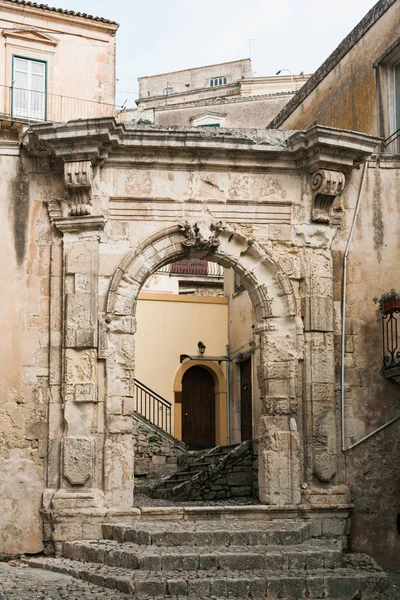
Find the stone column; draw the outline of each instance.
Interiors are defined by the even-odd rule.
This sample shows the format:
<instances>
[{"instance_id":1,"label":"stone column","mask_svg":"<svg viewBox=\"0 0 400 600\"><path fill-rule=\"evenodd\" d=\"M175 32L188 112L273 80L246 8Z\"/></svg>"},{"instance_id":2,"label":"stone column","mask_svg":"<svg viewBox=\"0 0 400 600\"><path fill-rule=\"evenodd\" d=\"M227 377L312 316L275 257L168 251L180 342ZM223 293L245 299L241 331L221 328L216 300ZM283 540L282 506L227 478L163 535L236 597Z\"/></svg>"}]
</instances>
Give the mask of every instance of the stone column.
<instances>
[{"instance_id":1,"label":"stone column","mask_svg":"<svg viewBox=\"0 0 400 600\"><path fill-rule=\"evenodd\" d=\"M320 482L325 484L331 482L336 474L337 462L336 419L334 397L334 343L333 320L333 276L331 250L305 248L303 252L302 311L305 332L303 394L305 432L305 470L307 483Z\"/></svg>"},{"instance_id":2,"label":"stone column","mask_svg":"<svg viewBox=\"0 0 400 600\"><path fill-rule=\"evenodd\" d=\"M273 330L273 319L269 319L265 322L256 326L255 333L260 335L260 352L259 383L261 395L262 409L259 437L259 492L261 503L277 505L288 505L299 504L301 500L300 486L301 482L301 450L297 419L296 380L297 376L297 358L293 357L292 334L284 335L280 332Z\"/></svg>"},{"instance_id":3,"label":"stone column","mask_svg":"<svg viewBox=\"0 0 400 600\"><path fill-rule=\"evenodd\" d=\"M104 482L105 502L107 507L128 508L132 506L133 498L134 471L133 426L132 417L135 406L134 388L135 350L134 334L136 330L136 318L132 316L133 308L132 301L116 308L117 316L107 323L104 332L104 346L108 343L113 352L109 354L105 346L106 358L106 432L104 462Z\"/></svg>"},{"instance_id":4,"label":"stone column","mask_svg":"<svg viewBox=\"0 0 400 600\"><path fill-rule=\"evenodd\" d=\"M63 234L62 247L62 295L63 321L61 351L61 383L63 431L61 443L61 464L58 485L60 489L53 498L53 507L58 507L60 497L62 507L66 507L69 501L72 507L91 505L102 506L103 472L103 433L104 429L102 400L98 393L98 257L99 233L103 228L105 223L104 216L96 217L58 217L52 221ZM80 494L81 504L74 497L75 493Z\"/></svg>"}]
</instances>

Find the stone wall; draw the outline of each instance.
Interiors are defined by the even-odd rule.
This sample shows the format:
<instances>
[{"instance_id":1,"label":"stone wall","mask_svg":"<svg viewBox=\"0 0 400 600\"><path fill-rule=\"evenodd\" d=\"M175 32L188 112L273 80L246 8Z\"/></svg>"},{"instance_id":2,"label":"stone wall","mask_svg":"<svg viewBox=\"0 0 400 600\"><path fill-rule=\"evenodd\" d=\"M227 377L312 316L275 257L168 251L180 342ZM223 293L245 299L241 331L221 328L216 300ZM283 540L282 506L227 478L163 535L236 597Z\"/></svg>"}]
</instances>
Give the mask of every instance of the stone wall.
<instances>
[{"instance_id":1,"label":"stone wall","mask_svg":"<svg viewBox=\"0 0 400 600\"><path fill-rule=\"evenodd\" d=\"M33 455L40 468L42 448L46 459L45 513L52 523L55 543L84 536L97 537L100 522L110 518L129 518L133 499L133 459L132 414L134 410L136 309L140 289L151 274L167 263L188 258L205 258L237 271L248 291L254 311L254 332L259 342L260 361L258 373L260 425L259 494L262 502L271 506L301 505L303 484L330 490L344 479L344 471L337 468L337 415L334 404L332 262L330 250L335 231L328 213L313 222L315 208L321 212L341 190L331 185L315 207L318 191L311 187L315 172L331 178L346 169L351 202L355 196L353 167L375 147L376 140L360 134L313 127L304 132L207 131L196 129L126 128L111 119L35 125L24 138L24 151L36 167L29 175L34 204L44 221L31 217L29 242L19 256L21 267L3 264L9 296L28 303L30 311L13 312L17 303L9 298L4 321L12 314L15 326L11 334L21 333L11 369L26 369L33 387L42 378L47 416L35 415L29 423L48 423L48 435L31 440L39 449ZM7 443L31 449L29 437L41 431L40 426L29 431L14 421L15 444L7 431ZM26 231L13 204L3 212L7 230ZM241 470L229 487L252 488L253 474L246 480ZM216 415L216 424L226 432L221 409ZM24 268L35 274L30 281L24 279ZM47 171L38 170L39 162L47 165ZM12 242L4 254L15 252ZM39 393L34 410L43 402ZM333 493L334 506L342 499ZM13 346L10 334L6 346Z\"/></svg>"},{"instance_id":2,"label":"stone wall","mask_svg":"<svg viewBox=\"0 0 400 600\"><path fill-rule=\"evenodd\" d=\"M151 423L144 417L135 412L133 416L133 433L135 461L134 464L134 472L136 477L157 478L171 474L178 470L178 459L186 454L188 449L185 444Z\"/></svg>"},{"instance_id":3,"label":"stone wall","mask_svg":"<svg viewBox=\"0 0 400 600\"><path fill-rule=\"evenodd\" d=\"M255 460L252 442L244 442L236 447L227 454L213 462L204 470L173 490L172 497L196 500L217 500L241 497L257 497L257 491L254 487L254 483L258 478L257 464ZM214 450L207 454L203 458L208 456L212 457Z\"/></svg>"},{"instance_id":4,"label":"stone wall","mask_svg":"<svg viewBox=\"0 0 400 600\"><path fill-rule=\"evenodd\" d=\"M41 552L43 535L40 511L44 486L44 471L47 449L48 405L51 400L48 385L49 368L48 359L48 340L50 283L49 274L50 252L47 209L37 197L32 181L34 177L46 192L47 169L35 160L20 159L19 143L0 139L0 221L1 225L0 246L0 282L0 321L1 325L0 364L0 484L1 509L0 514L0 557L24 553Z\"/></svg>"}]
</instances>

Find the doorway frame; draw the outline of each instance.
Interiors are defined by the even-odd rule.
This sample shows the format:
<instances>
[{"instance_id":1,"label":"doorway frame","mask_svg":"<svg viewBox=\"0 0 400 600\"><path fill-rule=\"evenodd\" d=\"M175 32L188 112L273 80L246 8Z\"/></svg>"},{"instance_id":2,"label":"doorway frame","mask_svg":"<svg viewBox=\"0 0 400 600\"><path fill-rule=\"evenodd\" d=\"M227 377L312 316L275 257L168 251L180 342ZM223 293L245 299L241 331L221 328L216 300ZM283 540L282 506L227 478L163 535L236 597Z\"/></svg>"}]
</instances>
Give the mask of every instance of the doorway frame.
<instances>
[{"instance_id":1,"label":"doorway frame","mask_svg":"<svg viewBox=\"0 0 400 600\"><path fill-rule=\"evenodd\" d=\"M215 361L191 360L186 359L180 366L177 371L174 380L173 388L174 394L174 436L182 441L182 380L184 375L191 367L198 366L206 369L213 376L215 387L215 435L216 445L225 445L227 442L227 394L226 377L224 371Z\"/></svg>"}]
</instances>

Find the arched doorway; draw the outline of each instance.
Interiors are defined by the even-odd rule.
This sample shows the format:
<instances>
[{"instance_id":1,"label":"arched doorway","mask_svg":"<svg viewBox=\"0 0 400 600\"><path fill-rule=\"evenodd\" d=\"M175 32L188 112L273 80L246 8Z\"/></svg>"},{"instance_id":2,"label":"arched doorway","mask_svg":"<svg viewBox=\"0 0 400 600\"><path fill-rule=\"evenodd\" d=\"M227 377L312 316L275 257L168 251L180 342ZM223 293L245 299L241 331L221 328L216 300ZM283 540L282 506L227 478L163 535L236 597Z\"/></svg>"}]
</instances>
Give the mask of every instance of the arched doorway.
<instances>
[{"instance_id":1,"label":"arched doorway","mask_svg":"<svg viewBox=\"0 0 400 600\"><path fill-rule=\"evenodd\" d=\"M105 317L108 353L115 358L107 363L107 398L131 398L134 378L135 356L136 307L139 292L147 278L164 265L188 258L206 258L226 268L233 268L240 276L252 302L255 322L254 331L259 338L260 365L258 371L258 381L262 411L259 432L259 490L261 502L268 504L298 504L301 500L301 442L298 427L297 407L294 401L298 384L298 350L297 303L289 278L268 250L222 222L205 221L192 223L186 222L172 226L155 233L127 253L116 270L110 284ZM128 414L123 418L109 414L110 432L105 445L105 460L110 478L115 471L114 464L120 460L120 441L118 435L125 426L126 433L132 432ZM106 476L105 491L110 490L110 503L115 495L115 487L110 487ZM124 480L123 490L128 494L130 482Z\"/></svg>"},{"instance_id":2,"label":"arched doorway","mask_svg":"<svg viewBox=\"0 0 400 600\"><path fill-rule=\"evenodd\" d=\"M215 446L216 437L215 434L215 385L213 377L207 370L200 366L194 366L186 371L182 379L182 440L192 449L196 449L209 448Z\"/></svg>"}]
</instances>

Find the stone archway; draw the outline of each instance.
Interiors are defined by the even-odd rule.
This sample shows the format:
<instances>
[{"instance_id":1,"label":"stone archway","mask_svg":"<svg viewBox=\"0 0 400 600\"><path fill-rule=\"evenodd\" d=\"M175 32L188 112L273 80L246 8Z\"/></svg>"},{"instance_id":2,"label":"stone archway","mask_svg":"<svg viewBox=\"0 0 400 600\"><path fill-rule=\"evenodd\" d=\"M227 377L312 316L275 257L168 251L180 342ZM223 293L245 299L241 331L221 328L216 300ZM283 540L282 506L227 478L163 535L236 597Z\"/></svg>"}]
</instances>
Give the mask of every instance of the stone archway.
<instances>
[{"instance_id":1,"label":"stone archway","mask_svg":"<svg viewBox=\"0 0 400 600\"><path fill-rule=\"evenodd\" d=\"M148 277L162 266L175 261L191 257L206 258L238 272L251 298L255 319L255 331L260 337L260 363L258 375L262 406L262 416L260 425L259 486L260 499L263 503L277 505L298 504L300 500L301 451L296 413L298 354L296 346L296 302L289 279L269 253L253 240L245 237L222 222L192 223L185 222L159 231L126 255L113 276L108 297L106 317L108 344L114 359L107 361L107 433L105 444L105 496L108 506L127 505L133 495L133 479L122 465L131 443L131 422L135 357L134 334L136 330L136 307L139 291ZM117 402L122 405L122 414L114 415L108 408Z\"/></svg>"}]
</instances>

